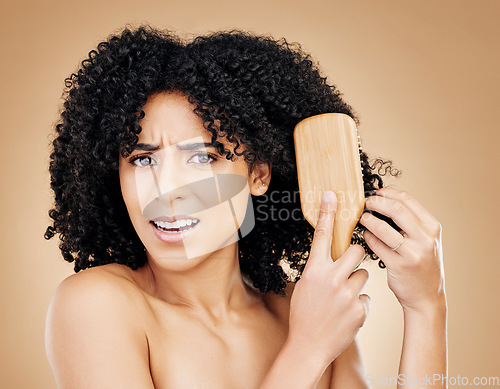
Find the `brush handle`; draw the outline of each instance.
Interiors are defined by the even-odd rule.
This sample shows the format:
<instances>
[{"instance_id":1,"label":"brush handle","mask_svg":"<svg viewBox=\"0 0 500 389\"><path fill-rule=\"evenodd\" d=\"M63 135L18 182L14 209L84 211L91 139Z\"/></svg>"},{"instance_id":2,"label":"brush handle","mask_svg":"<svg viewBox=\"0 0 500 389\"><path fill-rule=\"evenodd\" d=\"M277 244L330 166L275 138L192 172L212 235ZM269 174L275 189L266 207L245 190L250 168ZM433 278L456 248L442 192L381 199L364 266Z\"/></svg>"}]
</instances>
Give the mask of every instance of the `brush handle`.
<instances>
[{"instance_id":1,"label":"brush handle","mask_svg":"<svg viewBox=\"0 0 500 389\"><path fill-rule=\"evenodd\" d=\"M321 199L324 192L330 190L336 193L337 200L337 207L333 231L331 254L333 260L338 259L345 251L349 247L353 231L363 211L365 198L356 124L350 116L338 113L328 113L307 118L298 123L294 130L294 139L299 187L302 210L307 221L315 228L318 218Z\"/></svg>"}]
</instances>

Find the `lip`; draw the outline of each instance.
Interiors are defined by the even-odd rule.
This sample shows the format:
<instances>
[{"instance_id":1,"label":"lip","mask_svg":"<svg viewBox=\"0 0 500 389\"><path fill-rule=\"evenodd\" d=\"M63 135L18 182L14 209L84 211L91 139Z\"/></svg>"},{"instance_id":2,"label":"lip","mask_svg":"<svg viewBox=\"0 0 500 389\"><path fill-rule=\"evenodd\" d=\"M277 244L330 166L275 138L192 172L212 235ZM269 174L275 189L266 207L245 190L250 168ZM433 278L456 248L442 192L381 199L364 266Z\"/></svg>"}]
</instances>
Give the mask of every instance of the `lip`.
<instances>
[{"instance_id":1,"label":"lip","mask_svg":"<svg viewBox=\"0 0 500 389\"><path fill-rule=\"evenodd\" d=\"M157 238L166 243L177 243L182 241L188 237L196 228L200 222L199 222L193 227L187 230L176 233L169 233L163 232L157 229L151 220L149 223L155 234ZM165 220L164 217L160 217L153 220L158 221L171 221L169 220ZM194 218L189 218L192 219L199 220ZM174 220L180 220L176 219Z\"/></svg>"},{"instance_id":2,"label":"lip","mask_svg":"<svg viewBox=\"0 0 500 389\"><path fill-rule=\"evenodd\" d=\"M198 220L197 218L191 217L187 215L175 215L173 216L160 216L153 219L151 220L156 222L160 221L167 222L174 222L179 220L186 219Z\"/></svg>"}]
</instances>

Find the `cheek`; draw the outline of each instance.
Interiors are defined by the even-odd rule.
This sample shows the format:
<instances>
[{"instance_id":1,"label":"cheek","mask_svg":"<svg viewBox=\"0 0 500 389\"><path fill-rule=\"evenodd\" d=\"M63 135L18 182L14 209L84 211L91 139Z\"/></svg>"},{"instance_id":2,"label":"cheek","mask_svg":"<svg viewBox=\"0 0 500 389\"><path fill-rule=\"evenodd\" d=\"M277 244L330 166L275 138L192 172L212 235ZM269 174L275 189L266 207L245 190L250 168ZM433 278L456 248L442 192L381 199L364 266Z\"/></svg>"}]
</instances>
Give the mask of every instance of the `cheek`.
<instances>
[{"instance_id":1,"label":"cheek","mask_svg":"<svg viewBox=\"0 0 500 389\"><path fill-rule=\"evenodd\" d=\"M251 209L247 211L251 213L251 217L253 220L253 210L252 204L250 200L249 202L250 193L248 185L245 185L245 188L238 193L232 200L233 202L233 206L239 227L241 227L246 215L248 206L252 207Z\"/></svg>"},{"instance_id":2,"label":"cheek","mask_svg":"<svg viewBox=\"0 0 500 389\"><path fill-rule=\"evenodd\" d=\"M119 170L119 174L120 186L123 199L126 206L130 215L137 210L138 204L137 191L136 186L135 177L133 173L130 169L123 168L120 166Z\"/></svg>"}]
</instances>

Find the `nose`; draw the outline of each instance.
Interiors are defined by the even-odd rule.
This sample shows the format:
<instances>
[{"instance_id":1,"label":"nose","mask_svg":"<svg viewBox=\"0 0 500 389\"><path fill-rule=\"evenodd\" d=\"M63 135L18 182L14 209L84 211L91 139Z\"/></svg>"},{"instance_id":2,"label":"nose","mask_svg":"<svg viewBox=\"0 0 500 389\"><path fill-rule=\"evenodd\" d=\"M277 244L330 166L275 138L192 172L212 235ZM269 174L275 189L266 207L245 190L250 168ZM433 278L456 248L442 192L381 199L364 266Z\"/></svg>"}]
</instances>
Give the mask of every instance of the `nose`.
<instances>
[{"instance_id":1,"label":"nose","mask_svg":"<svg viewBox=\"0 0 500 389\"><path fill-rule=\"evenodd\" d=\"M169 197L171 202L175 199L180 199L185 198L187 194L186 191L187 188L181 176L178 172L181 171L172 163L166 163L158 169L151 167L151 172L154 179L157 190L157 197Z\"/></svg>"},{"instance_id":2,"label":"nose","mask_svg":"<svg viewBox=\"0 0 500 389\"><path fill-rule=\"evenodd\" d=\"M187 186L182 184L179 175L174 173L176 169L169 165L169 169L165 167L161 168L151 166L150 170L156 189L155 188L156 193L153 200L147 204L143 210L143 214L146 219L151 220L155 217L163 215L171 215L184 212L179 212L180 208L187 202L183 201L188 197Z\"/></svg>"}]
</instances>

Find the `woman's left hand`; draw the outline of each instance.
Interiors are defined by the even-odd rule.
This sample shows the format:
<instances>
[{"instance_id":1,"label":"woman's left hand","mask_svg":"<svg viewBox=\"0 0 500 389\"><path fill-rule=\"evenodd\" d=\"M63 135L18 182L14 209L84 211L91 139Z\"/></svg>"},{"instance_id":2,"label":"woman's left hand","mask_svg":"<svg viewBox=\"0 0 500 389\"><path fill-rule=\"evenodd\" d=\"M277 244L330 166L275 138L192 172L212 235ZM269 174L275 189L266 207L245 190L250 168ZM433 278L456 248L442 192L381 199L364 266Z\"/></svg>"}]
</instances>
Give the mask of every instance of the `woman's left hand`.
<instances>
[{"instance_id":1,"label":"woman's left hand","mask_svg":"<svg viewBox=\"0 0 500 389\"><path fill-rule=\"evenodd\" d=\"M393 292L405 311L427 312L432 309L446 305L444 286L444 276L441 234L441 225L420 203L406 192L390 188L381 188L375 192L375 196L368 197L366 201L366 208L380 213L389 217L402 229L401 234L387 223L368 212L363 213L360 221L367 229L364 233L364 238L367 244L383 261L387 269L388 286Z\"/></svg>"}]
</instances>

